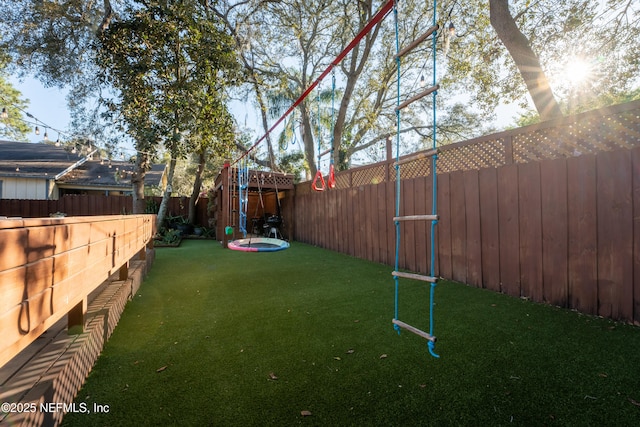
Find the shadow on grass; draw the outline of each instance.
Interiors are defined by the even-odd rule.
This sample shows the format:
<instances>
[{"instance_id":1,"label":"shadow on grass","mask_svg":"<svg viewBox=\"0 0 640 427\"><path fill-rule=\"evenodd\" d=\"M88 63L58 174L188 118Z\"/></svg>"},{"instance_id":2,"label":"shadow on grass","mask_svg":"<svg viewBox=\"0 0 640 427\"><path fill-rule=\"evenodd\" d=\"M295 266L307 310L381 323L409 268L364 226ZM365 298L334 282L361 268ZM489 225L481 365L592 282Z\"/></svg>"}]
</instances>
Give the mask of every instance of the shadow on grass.
<instances>
[{"instance_id":1,"label":"shadow on grass","mask_svg":"<svg viewBox=\"0 0 640 427\"><path fill-rule=\"evenodd\" d=\"M426 341L408 332L398 336L393 329L393 283L388 266L368 262L298 243L285 251L270 253L246 253L224 250L213 241L183 241L181 248L158 250L154 267L122 318L76 401L109 406L109 413L68 414L64 425L369 425L637 425L640 415L640 329L449 282L441 282L436 289L436 332L441 360L429 357ZM428 286L408 282L401 290L401 318L426 330Z\"/></svg>"}]
</instances>

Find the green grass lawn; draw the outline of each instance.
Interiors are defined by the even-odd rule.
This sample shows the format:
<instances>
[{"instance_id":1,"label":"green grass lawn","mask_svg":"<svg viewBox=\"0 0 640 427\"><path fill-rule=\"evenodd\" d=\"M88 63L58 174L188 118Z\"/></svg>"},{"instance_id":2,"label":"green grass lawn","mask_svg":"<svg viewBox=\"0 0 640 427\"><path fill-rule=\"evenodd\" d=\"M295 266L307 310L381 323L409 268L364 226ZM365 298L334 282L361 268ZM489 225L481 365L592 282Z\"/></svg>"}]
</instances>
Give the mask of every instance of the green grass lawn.
<instances>
[{"instance_id":1,"label":"green grass lawn","mask_svg":"<svg viewBox=\"0 0 640 427\"><path fill-rule=\"evenodd\" d=\"M407 331L398 336L393 327L393 282L390 268L295 242L288 250L272 253L244 253L225 250L213 241L183 241L181 247L158 249L155 264L137 295L128 305L119 324L75 401L109 406L108 414L68 414L64 425L194 425L321 425L325 426L490 425L517 425L640 426L640 329L451 282L440 282L436 290L436 350L442 358L431 358L425 340ZM427 330L428 284L402 281L400 319Z\"/></svg>"}]
</instances>

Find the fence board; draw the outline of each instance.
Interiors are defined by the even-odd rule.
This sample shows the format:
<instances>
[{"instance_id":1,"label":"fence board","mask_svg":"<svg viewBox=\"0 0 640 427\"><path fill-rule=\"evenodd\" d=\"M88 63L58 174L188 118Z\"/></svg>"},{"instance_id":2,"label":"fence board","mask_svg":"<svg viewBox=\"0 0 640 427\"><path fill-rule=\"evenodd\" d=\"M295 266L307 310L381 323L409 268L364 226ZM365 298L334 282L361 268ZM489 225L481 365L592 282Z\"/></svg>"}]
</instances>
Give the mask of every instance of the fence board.
<instances>
[{"instance_id":1,"label":"fence board","mask_svg":"<svg viewBox=\"0 0 640 427\"><path fill-rule=\"evenodd\" d=\"M466 266L466 218L465 205L464 174L460 171L450 173L450 194L451 200L450 204L451 232L451 245L452 279L466 283L467 277Z\"/></svg>"},{"instance_id":2,"label":"fence board","mask_svg":"<svg viewBox=\"0 0 640 427\"><path fill-rule=\"evenodd\" d=\"M342 217L340 221L341 225L341 232L339 238L341 242L342 253L349 253L350 242L352 234L352 230L350 224L351 218L348 217L349 213L348 214L349 202L350 204L348 189L340 189L336 191L338 191L340 196L340 214Z\"/></svg>"},{"instance_id":3,"label":"fence board","mask_svg":"<svg viewBox=\"0 0 640 427\"><path fill-rule=\"evenodd\" d=\"M633 182L630 150L617 150L598 154L596 163L598 204L597 210L598 220L598 289L599 301L598 314L608 317L632 320L633 316L633 235L631 231L633 226L631 192Z\"/></svg>"},{"instance_id":4,"label":"fence board","mask_svg":"<svg viewBox=\"0 0 640 427\"><path fill-rule=\"evenodd\" d=\"M567 186L569 190L567 195L568 237L568 252L569 256L568 267L568 306L583 312L592 313L597 313L598 302L597 265L597 221L596 214L597 210L596 187L596 157L591 155L567 159Z\"/></svg>"},{"instance_id":5,"label":"fence board","mask_svg":"<svg viewBox=\"0 0 640 427\"><path fill-rule=\"evenodd\" d=\"M354 218L354 210L355 194L357 193L357 189L349 188L345 190L347 194L347 214L349 234L348 243L348 254L355 257L355 241L357 233L354 232L356 225Z\"/></svg>"},{"instance_id":6,"label":"fence board","mask_svg":"<svg viewBox=\"0 0 640 427\"><path fill-rule=\"evenodd\" d=\"M568 251L567 232L568 228L567 219L567 171L566 160L561 159L540 162L541 179L542 235L543 265L543 300L558 306L567 306L567 287Z\"/></svg>"},{"instance_id":7,"label":"fence board","mask_svg":"<svg viewBox=\"0 0 640 427\"><path fill-rule=\"evenodd\" d=\"M336 219L332 229L335 250L345 253L347 244L346 240L350 235L347 226L346 209L344 205L346 199L344 194L344 190L333 190L334 205L333 206L332 217Z\"/></svg>"},{"instance_id":8,"label":"fence board","mask_svg":"<svg viewBox=\"0 0 640 427\"><path fill-rule=\"evenodd\" d=\"M464 171L464 189L466 221L466 259L467 283L477 287L482 287L482 256L480 208L480 203L478 174L477 170Z\"/></svg>"},{"instance_id":9,"label":"fence board","mask_svg":"<svg viewBox=\"0 0 640 427\"><path fill-rule=\"evenodd\" d=\"M431 275L431 258L432 254L431 245L431 234L433 230L435 247L437 248L438 242L438 233L436 229L432 229L432 224L430 220L425 223L425 232L426 258L425 256L426 265L425 274ZM431 175L425 177L425 204L423 212L426 214L432 214L433 212L433 176ZM438 260L437 256L438 252L436 248L435 255L436 255L435 259L433 276L437 277L438 267L437 269ZM436 201L436 209L437 207L437 199Z\"/></svg>"},{"instance_id":10,"label":"fence board","mask_svg":"<svg viewBox=\"0 0 640 427\"><path fill-rule=\"evenodd\" d=\"M366 208L364 206L365 201L364 194L364 188L361 186L356 189L356 202L354 205L354 218L356 226L357 232L355 242L355 256L360 258L364 257L364 240L363 236L364 230L364 224L362 220Z\"/></svg>"},{"instance_id":11,"label":"fence board","mask_svg":"<svg viewBox=\"0 0 640 427\"><path fill-rule=\"evenodd\" d=\"M395 228L392 219L395 214L395 188L396 184L395 181L390 181L386 183L386 209L387 215L385 219L385 224L387 231L387 248L388 252L387 257L389 265L394 265L395 261Z\"/></svg>"},{"instance_id":12,"label":"fence board","mask_svg":"<svg viewBox=\"0 0 640 427\"><path fill-rule=\"evenodd\" d=\"M451 210L450 203L451 199L450 182L450 174L443 174L438 176L438 182L437 207L439 219L437 227L437 240L438 244L437 248L437 274L442 277L453 278L452 257L451 222Z\"/></svg>"},{"instance_id":13,"label":"fence board","mask_svg":"<svg viewBox=\"0 0 640 427\"><path fill-rule=\"evenodd\" d=\"M386 202L387 198L386 189L387 187L385 183L377 184L377 196L375 209L377 213L377 244L378 256L376 261L382 263L387 263L387 225L389 217L386 211Z\"/></svg>"},{"instance_id":14,"label":"fence board","mask_svg":"<svg viewBox=\"0 0 640 427\"><path fill-rule=\"evenodd\" d=\"M416 271L426 274L428 273L429 242L430 234L428 231L431 221L415 221L416 248L415 246L416 258ZM414 186L415 195L414 210L415 214L429 214L432 212L428 208L429 203L427 201L430 197L430 191L427 191L427 177L419 177L414 180Z\"/></svg>"},{"instance_id":15,"label":"fence board","mask_svg":"<svg viewBox=\"0 0 640 427\"><path fill-rule=\"evenodd\" d=\"M497 175L495 168L486 168L479 171L480 218L482 273L482 279L483 287L495 291L500 291L500 260L499 221Z\"/></svg>"},{"instance_id":16,"label":"fence board","mask_svg":"<svg viewBox=\"0 0 640 427\"><path fill-rule=\"evenodd\" d=\"M401 256L401 263L402 267L416 272L416 242L417 242L415 221L402 221L400 225L402 249ZM401 216L413 215L416 214L415 207L415 200L416 196L415 187L415 179L402 180L401 199Z\"/></svg>"},{"instance_id":17,"label":"fence board","mask_svg":"<svg viewBox=\"0 0 640 427\"><path fill-rule=\"evenodd\" d=\"M633 228L634 232L633 241L634 239L633 258L634 273L633 281L634 297L633 320L636 325L640 326L640 148L636 148L631 151L632 161L632 174L633 180L632 184L633 206L633 217L634 221ZM638 130L640 133L640 125L638 125Z\"/></svg>"},{"instance_id":18,"label":"fence board","mask_svg":"<svg viewBox=\"0 0 640 427\"><path fill-rule=\"evenodd\" d=\"M540 183L540 168L539 163L526 163L519 165L518 180L520 188L527 188L527 191L519 191L519 225L520 247L521 281L521 295L529 296L535 301L539 302L543 301L542 286L543 282L542 273L542 245Z\"/></svg>"},{"instance_id":19,"label":"fence board","mask_svg":"<svg viewBox=\"0 0 640 427\"><path fill-rule=\"evenodd\" d=\"M365 214L366 238L366 253L367 259L372 260L374 259L374 245L375 235L374 237L375 230L373 222L374 222L375 202L375 191L376 185L371 185L364 187L365 195L365 204L366 210Z\"/></svg>"},{"instance_id":20,"label":"fence board","mask_svg":"<svg viewBox=\"0 0 640 427\"><path fill-rule=\"evenodd\" d=\"M519 169L514 163L497 169L499 234L500 248L500 280L502 292L514 296L521 296L520 248L519 197L518 175Z\"/></svg>"}]
</instances>

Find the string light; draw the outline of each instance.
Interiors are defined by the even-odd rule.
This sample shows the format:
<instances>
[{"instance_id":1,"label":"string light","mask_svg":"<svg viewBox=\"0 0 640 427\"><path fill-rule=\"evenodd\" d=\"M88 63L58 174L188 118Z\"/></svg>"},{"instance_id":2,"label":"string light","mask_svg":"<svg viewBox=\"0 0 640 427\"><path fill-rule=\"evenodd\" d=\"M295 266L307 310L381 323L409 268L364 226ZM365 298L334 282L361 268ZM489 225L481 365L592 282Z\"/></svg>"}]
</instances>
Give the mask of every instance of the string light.
<instances>
[{"instance_id":1,"label":"string light","mask_svg":"<svg viewBox=\"0 0 640 427\"><path fill-rule=\"evenodd\" d=\"M40 133L39 125L45 128L45 134L47 133L47 129L51 129L58 132L58 142L60 135L65 135L65 133L45 123L37 118L27 111L18 106L7 101L4 97L0 96L0 100L6 103L11 104L12 107L20 111L33 121L27 120L19 116L18 119L25 123L35 126L34 131L35 135L39 135ZM7 119L9 116L7 108L3 106L1 116L2 119Z\"/></svg>"},{"instance_id":2,"label":"string light","mask_svg":"<svg viewBox=\"0 0 640 427\"><path fill-rule=\"evenodd\" d=\"M40 132L40 126L44 127L45 129L44 141L48 141L48 129L56 131L58 135L55 144L56 148L62 145L60 138L62 136L72 140L71 136L45 123L20 107L10 102L0 95L0 100L5 103L10 104L14 108L20 111L33 121L27 120L21 117L16 118L27 124L34 126L34 133L39 136ZM137 149L132 150L126 147L122 148L114 146L113 151L120 152L120 157L125 160L125 155L124 151L132 151L136 154L144 154L150 156L154 156L158 153L153 152L136 150ZM2 107L0 118L4 120L9 118L7 107ZM75 154L78 150L74 147L71 152ZM87 141L88 148L91 149L91 143Z\"/></svg>"}]
</instances>

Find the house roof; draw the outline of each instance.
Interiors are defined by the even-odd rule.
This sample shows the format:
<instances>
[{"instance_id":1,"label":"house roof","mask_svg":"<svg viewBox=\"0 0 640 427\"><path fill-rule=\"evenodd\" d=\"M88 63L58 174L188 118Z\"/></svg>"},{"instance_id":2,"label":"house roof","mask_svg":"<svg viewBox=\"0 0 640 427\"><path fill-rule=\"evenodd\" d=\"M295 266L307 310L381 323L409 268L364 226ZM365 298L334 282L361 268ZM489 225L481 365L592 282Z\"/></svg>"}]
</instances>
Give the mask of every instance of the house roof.
<instances>
[{"instance_id":1,"label":"house roof","mask_svg":"<svg viewBox=\"0 0 640 427\"><path fill-rule=\"evenodd\" d=\"M57 180L57 183L62 187L67 187L71 186L75 187L98 188L115 188L130 189L132 184L131 179L136 166L133 163L121 161L95 160L90 160L74 169ZM165 167L164 163L159 165L153 165L151 170L146 173L145 178L145 186L157 186L161 185Z\"/></svg>"},{"instance_id":2,"label":"house roof","mask_svg":"<svg viewBox=\"0 0 640 427\"><path fill-rule=\"evenodd\" d=\"M0 176L11 177L45 178L52 179L59 173L72 166L81 159L77 154L73 154L61 147L40 143L33 143L6 141L0 141Z\"/></svg>"},{"instance_id":3,"label":"house roof","mask_svg":"<svg viewBox=\"0 0 640 427\"><path fill-rule=\"evenodd\" d=\"M57 177L56 182L63 187L68 187L123 189L131 187L131 178L135 167L132 163L121 161L94 160L74 153L64 148L42 143L32 143L8 141L0 141L0 177L53 179ZM166 165L161 164L152 166L152 168L145 176L145 186L156 186L161 185Z\"/></svg>"}]
</instances>

